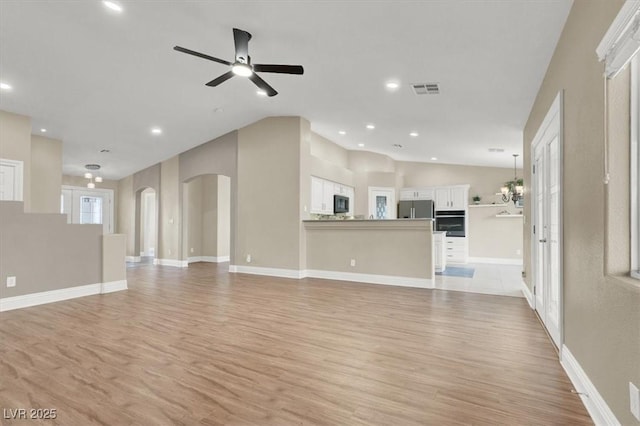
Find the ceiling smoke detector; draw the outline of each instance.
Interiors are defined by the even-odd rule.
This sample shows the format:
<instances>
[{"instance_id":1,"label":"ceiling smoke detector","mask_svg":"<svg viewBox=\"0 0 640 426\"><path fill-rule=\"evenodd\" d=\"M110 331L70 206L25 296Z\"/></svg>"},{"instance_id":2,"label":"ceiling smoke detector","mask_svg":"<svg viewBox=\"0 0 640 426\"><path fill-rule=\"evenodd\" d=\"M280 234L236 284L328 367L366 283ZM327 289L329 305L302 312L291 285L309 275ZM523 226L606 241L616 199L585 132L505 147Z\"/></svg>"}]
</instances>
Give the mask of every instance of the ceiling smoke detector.
<instances>
[{"instance_id":1,"label":"ceiling smoke detector","mask_svg":"<svg viewBox=\"0 0 640 426\"><path fill-rule=\"evenodd\" d=\"M439 83L416 83L411 85L413 90L416 95L432 95L439 94Z\"/></svg>"}]
</instances>

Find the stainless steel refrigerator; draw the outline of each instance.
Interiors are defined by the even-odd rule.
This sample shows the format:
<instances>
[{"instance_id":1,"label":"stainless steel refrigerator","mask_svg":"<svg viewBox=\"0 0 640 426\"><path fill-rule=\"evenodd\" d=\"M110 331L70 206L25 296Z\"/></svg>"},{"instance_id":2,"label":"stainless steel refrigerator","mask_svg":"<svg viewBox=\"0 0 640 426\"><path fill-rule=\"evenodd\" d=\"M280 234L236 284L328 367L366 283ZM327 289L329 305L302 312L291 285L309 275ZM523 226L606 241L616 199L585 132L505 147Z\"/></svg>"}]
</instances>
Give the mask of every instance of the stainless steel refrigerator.
<instances>
[{"instance_id":1,"label":"stainless steel refrigerator","mask_svg":"<svg viewBox=\"0 0 640 426\"><path fill-rule=\"evenodd\" d=\"M414 200L412 201L400 201L398 207L398 218L434 218L434 204L433 200Z\"/></svg>"}]
</instances>

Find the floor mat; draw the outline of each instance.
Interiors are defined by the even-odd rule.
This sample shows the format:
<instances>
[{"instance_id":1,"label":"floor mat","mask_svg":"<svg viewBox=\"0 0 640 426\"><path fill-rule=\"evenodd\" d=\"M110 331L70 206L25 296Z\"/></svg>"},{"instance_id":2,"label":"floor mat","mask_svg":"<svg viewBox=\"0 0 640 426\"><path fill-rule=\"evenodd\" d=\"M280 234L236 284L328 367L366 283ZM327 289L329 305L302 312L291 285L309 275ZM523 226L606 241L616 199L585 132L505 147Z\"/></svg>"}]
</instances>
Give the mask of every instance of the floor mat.
<instances>
[{"instance_id":1,"label":"floor mat","mask_svg":"<svg viewBox=\"0 0 640 426\"><path fill-rule=\"evenodd\" d=\"M474 274L475 270L474 268L466 267L457 267L447 266L444 272L436 272L436 275L450 276L461 277L472 278Z\"/></svg>"}]
</instances>

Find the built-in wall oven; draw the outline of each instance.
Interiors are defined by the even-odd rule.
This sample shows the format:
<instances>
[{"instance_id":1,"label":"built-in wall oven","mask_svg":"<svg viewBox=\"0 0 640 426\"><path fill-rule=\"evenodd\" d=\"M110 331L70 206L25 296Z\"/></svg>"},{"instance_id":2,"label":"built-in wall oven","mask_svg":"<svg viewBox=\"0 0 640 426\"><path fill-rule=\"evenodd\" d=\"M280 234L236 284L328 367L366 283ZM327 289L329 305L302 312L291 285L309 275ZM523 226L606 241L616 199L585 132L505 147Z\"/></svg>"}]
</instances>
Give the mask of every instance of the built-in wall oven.
<instances>
[{"instance_id":1,"label":"built-in wall oven","mask_svg":"<svg viewBox=\"0 0 640 426\"><path fill-rule=\"evenodd\" d=\"M452 237L465 237L465 227L466 219L464 210L451 210L447 211L435 211L435 231L445 231L447 236Z\"/></svg>"}]
</instances>

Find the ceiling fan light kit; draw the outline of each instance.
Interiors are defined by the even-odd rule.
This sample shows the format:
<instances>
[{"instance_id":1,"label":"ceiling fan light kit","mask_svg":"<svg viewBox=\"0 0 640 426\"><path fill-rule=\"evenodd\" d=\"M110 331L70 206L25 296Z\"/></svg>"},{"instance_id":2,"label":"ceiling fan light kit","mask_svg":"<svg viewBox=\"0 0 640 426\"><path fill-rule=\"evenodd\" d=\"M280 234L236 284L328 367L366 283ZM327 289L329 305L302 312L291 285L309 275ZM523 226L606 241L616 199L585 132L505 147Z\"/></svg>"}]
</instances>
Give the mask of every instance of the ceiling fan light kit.
<instances>
[{"instance_id":1,"label":"ceiling fan light kit","mask_svg":"<svg viewBox=\"0 0 640 426\"><path fill-rule=\"evenodd\" d=\"M211 87L215 87L235 76L246 77L254 83L258 88L266 93L270 97L277 95L277 91L259 76L255 73L260 72L302 75L305 69L300 65L257 64L252 65L248 51L248 43L252 35L246 31L235 28L233 30L235 49L235 60L233 63L222 59L178 46L174 46L174 50L226 65L230 67L230 71L210 81L206 85Z\"/></svg>"}]
</instances>

